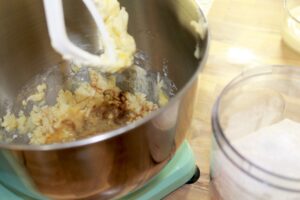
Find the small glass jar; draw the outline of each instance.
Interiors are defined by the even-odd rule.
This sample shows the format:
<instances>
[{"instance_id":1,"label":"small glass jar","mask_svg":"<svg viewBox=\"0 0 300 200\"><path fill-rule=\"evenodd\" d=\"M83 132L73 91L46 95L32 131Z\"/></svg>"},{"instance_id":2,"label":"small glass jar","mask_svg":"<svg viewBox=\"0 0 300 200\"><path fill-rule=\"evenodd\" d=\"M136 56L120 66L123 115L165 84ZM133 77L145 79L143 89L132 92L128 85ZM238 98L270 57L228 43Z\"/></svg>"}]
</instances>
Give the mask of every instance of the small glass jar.
<instances>
[{"instance_id":1,"label":"small glass jar","mask_svg":"<svg viewBox=\"0 0 300 200\"><path fill-rule=\"evenodd\" d=\"M266 66L249 70L244 72L228 84L221 93L216 102L213 108L212 117L213 138L211 160L211 175L212 199L235 200L241 200L274 199L279 200L300 199L300 158L300 151L295 153L295 149L300 149L300 145L292 148L293 151L286 151L292 147L286 146L290 144L284 134L279 137L271 132L268 136L271 140L264 141L260 139L262 135L251 135L288 119L293 121L293 123L300 126L300 67L282 66ZM273 161L279 162L278 166L264 166L264 153ZM291 141L294 143L300 142L300 130L296 130L299 134ZM269 153L259 152L261 147ZM262 141L266 143L266 146L260 144ZM252 152L251 156L246 152Z\"/></svg>"},{"instance_id":2,"label":"small glass jar","mask_svg":"<svg viewBox=\"0 0 300 200\"><path fill-rule=\"evenodd\" d=\"M294 50L300 53L300 0L284 0L284 17L282 27L282 37L284 42L290 47Z\"/></svg>"}]
</instances>

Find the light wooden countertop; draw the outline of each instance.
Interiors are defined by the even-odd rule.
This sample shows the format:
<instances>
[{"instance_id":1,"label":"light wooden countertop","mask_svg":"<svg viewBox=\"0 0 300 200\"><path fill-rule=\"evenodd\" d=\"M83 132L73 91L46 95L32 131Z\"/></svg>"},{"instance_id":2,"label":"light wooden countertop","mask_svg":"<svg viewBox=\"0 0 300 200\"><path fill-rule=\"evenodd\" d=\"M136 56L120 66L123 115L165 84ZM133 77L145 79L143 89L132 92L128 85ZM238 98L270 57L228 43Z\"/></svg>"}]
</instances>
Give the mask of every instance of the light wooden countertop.
<instances>
[{"instance_id":1,"label":"light wooden countertop","mask_svg":"<svg viewBox=\"0 0 300 200\"><path fill-rule=\"evenodd\" d=\"M207 62L202 74L199 75L198 90L194 116L192 125L189 131L189 139L195 154L197 160L197 164L200 168L201 172L201 176L198 182L192 185L186 185L175 191L164 199L171 200L175 199L194 200L203 200L210 199L209 188L209 174L210 144L212 135L210 121L212 107L217 96L222 89L232 78L238 74L245 68L267 64L283 64L296 65L300 66L300 55L294 52L281 41L280 29L284 11L282 0L214 0L211 8L208 14L208 19L211 37L209 54Z\"/></svg>"}]
</instances>

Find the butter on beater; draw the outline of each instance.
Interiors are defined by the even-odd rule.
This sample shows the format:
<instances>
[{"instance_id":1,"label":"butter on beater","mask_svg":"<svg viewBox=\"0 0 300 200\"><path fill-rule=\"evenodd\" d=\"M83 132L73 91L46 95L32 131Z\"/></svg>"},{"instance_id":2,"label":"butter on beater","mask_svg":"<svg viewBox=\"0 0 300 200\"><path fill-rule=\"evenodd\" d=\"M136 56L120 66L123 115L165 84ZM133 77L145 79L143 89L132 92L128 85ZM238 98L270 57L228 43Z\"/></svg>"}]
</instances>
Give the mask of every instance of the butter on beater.
<instances>
[{"instance_id":1,"label":"butter on beater","mask_svg":"<svg viewBox=\"0 0 300 200\"><path fill-rule=\"evenodd\" d=\"M103 68L103 72L115 73L116 72L124 69L132 65L134 58L134 54L136 50L136 46L134 38L128 34L127 30L128 22L128 14L123 6L122 8L117 0L94 0L94 1L102 16L107 29L115 45L115 50L117 55L117 59L112 65ZM104 53L100 56L104 64L108 58L108 53L104 51ZM100 39L100 47L103 48Z\"/></svg>"}]
</instances>

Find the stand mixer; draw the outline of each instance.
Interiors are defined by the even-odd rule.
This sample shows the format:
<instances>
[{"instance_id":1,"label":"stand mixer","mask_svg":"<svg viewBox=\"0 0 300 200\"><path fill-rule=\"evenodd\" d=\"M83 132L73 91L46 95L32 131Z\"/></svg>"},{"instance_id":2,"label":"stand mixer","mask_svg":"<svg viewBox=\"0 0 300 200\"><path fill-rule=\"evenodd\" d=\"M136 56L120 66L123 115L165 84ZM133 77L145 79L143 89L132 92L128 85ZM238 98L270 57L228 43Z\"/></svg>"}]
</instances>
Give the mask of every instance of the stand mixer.
<instances>
[{"instance_id":1,"label":"stand mixer","mask_svg":"<svg viewBox=\"0 0 300 200\"><path fill-rule=\"evenodd\" d=\"M138 51L143 52L147 59L136 58L136 62L142 62L143 68L164 74L167 65L169 79L173 81L178 89L168 104L143 119L116 130L70 143L36 146L25 144L10 144L0 143L0 195L6 199L117 199L159 199L187 182L196 180L199 175L193 154L186 139L186 134L192 118L194 97L197 86L197 76L204 64L207 52L208 44L207 22L203 14L193 0L143 0L121 0L120 3L125 7L129 14L129 33L136 39ZM45 70L58 65L67 65L60 55L53 50L49 38L42 1L35 0L23 1L1 1L0 16L0 25L6 28L0 29L0 41L2 45L0 49L1 72L0 85L0 114L4 115L7 105L13 102L24 84ZM81 48L95 55L98 49L96 45L98 40L97 28L86 9L80 0L64 0L65 16L68 37ZM62 69L58 73L63 75L56 76L53 82L60 82L66 72ZM190 25L191 21L198 21L201 34ZM198 58L194 57L196 47L198 51Z\"/></svg>"}]
</instances>

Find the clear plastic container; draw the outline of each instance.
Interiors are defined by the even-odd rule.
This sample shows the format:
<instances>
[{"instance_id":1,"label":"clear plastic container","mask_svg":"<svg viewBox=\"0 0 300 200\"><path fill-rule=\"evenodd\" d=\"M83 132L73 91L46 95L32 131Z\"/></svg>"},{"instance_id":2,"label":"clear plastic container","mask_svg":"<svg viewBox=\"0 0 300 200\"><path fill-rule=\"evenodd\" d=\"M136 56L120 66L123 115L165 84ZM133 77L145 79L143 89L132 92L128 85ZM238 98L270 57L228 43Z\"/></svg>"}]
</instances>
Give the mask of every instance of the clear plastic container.
<instances>
[{"instance_id":1,"label":"clear plastic container","mask_svg":"<svg viewBox=\"0 0 300 200\"><path fill-rule=\"evenodd\" d=\"M300 67L282 66L267 66L253 69L244 72L229 83L221 93L214 106L212 115L213 139L211 162L211 171L212 199L236 200L273 199L279 200L300 199L300 155L300 144L300 129L294 129L293 135L283 134L283 132L288 132L291 128L285 124L284 128L276 128L277 124L288 121L287 125L292 122L293 126L298 127L300 120ZM266 128L274 125L273 132L266 133L262 133ZM264 138L262 135L268 135Z\"/></svg>"},{"instance_id":2,"label":"clear plastic container","mask_svg":"<svg viewBox=\"0 0 300 200\"><path fill-rule=\"evenodd\" d=\"M282 27L282 37L284 42L290 47L294 50L300 53L300 0L284 0L284 17Z\"/></svg>"}]
</instances>

